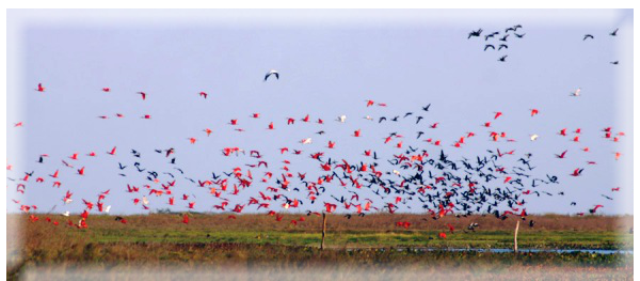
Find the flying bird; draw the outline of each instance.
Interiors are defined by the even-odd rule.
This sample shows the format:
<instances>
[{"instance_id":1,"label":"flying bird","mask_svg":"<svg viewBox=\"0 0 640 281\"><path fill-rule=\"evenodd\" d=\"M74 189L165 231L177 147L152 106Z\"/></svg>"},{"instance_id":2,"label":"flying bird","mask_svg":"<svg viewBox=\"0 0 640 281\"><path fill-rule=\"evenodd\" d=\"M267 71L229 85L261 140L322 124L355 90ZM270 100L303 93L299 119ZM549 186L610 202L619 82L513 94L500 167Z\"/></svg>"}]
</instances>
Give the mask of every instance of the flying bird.
<instances>
[{"instance_id":1,"label":"flying bird","mask_svg":"<svg viewBox=\"0 0 640 281\"><path fill-rule=\"evenodd\" d=\"M264 81L268 81L266 80L272 75L274 75L278 81L279 79L279 74L277 70L273 69L272 69L265 75L264 80Z\"/></svg>"}]
</instances>

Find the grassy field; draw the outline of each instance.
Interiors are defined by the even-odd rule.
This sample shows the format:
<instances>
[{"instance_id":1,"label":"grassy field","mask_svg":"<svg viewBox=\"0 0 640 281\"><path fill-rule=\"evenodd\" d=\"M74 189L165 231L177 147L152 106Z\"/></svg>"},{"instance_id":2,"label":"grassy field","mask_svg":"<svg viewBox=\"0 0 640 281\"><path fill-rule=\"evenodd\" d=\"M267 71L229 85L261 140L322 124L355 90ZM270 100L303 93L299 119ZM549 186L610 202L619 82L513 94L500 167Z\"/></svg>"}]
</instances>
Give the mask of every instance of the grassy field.
<instances>
[{"instance_id":1,"label":"grassy field","mask_svg":"<svg viewBox=\"0 0 640 281\"><path fill-rule=\"evenodd\" d=\"M164 267L182 263L194 267L201 265L233 265L274 267L283 269L343 266L350 270L371 266L389 266L427 270L422 266L427 264L431 267L450 267L474 270L473 267L508 268L526 268L540 266L599 269L598 273L609 272L601 268L620 268L627 273L632 266L626 263L630 255L619 254L607 255L584 253L559 254L555 253L491 253L438 251L432 252L417 251L412 248L512 248L515 219L499 220L492 217L475 216L466 218L446 217L436 221L417 215L371 215L348 219L338 215L327 216L326 251L320 251L322 217L290 214L279 222L267 215L243 215L234 220L225 215L191 214L189 224L182 223L182 215L157 214L145 216L126 216L127 224L116 222L113 216L89 216L87 229L66 226L67 217L53 216L48 218L60 222L58 226L46 221L46 215L40 215L38 222L30 222L28 216L9 215L9 229L18 230L8 241L8 259L11 277L17 276L18 269L63 265L68 269L80 264L96 266L100 269L109 269L132 265ZM633 249L632 217L608 217L604 216L572 217L550 215L528 217L536 223L530 228L527 222L521 223L518 239L520 249L536 248L541 249ZM480 224L474 233L466 228L471 221ZM397 221L408 221L412 224L407 228L396 226ZM446 232L447 239L438 238L439 232ZM298 220L297 226L292 224L291 220ZM401 252L390 248L405 248ZM451 234L448 224L455 228Z\"/></svg>"},{"instance_id":2,"label":"grassy field","mask_svg":"<svg viewBox=\"0 0 640 281\"><path fill-rule=\"evenodd\" d=\"M67 218L51 218L59 221L60 225L56 226L41 219L37 222L28 222L28 217L22 217L25 241L29 241L38 236L54 237L58 240L85 241L89 243L214 243L270 244L292 246L320 246L322 220L319 216L289 215L279 222L272 217L264 215L245 215L229 220L226 215L191 215L189 224L182 223L182 215L155 215L126 217L127 224L116 222L112 216L91 216L86 230L65 226ZM446 217L436 221L416 215L373 215L348 219L337 215L327 217L327 233L325 244L328 248L428 247L433 248L513 248L513 235L516 219L502 221L494 218L477 216L465 218ZM521 223L518 240L520 248L551 249L555 248L568 249L633 249L633 236L630 232L632 217L612 217L596 216L588 217L532 216L534 227L529 227L527 222ZM479 224L475 231L468 231L467 227L472 221ZM397 221L412 223L408 228L396 226ZM448 234L446 239L438 238L440 231ZM301 216L306 219L291 225L290 220L299 220ZM452 234L449 225L455 229Z\"/></svg>"}]
</instances>

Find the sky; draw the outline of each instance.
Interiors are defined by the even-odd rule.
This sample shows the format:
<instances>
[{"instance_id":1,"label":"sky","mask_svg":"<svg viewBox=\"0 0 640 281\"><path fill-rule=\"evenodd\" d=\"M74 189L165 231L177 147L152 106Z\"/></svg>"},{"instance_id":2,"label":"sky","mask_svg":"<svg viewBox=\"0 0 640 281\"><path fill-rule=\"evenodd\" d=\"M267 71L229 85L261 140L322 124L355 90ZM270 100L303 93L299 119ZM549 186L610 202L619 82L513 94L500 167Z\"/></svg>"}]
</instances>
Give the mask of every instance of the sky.
<instances>
[{"instance_id":1,"label":"sky","mask_svg":"<svg viewBox=\"0 0 640 281\"><path fill-rule=\"evenodd\" d=\"M203 10L160 11L156 10L9 10L8 27L7 162L8 212L18 212L21 204L37 205L40 212L82 212L82 198L95 201L101 191L111 190L105 202L114 214L147 213L131 201L144 195L126 193L126 184L140 186L149 182L134 170L131 148L142 152L141 166L160 172L171 171L176 177L175 197L187 194L196 198L196 211L207 212L221 202L205 189L186 181L155 149L176 148L176 165L193 179L205 179L238 166L258 162L246 156L223 157L220 150L226 146L262 151L277 176L286 159L293 171L319 175L318 163L307 156L321 150L334 160L347 159L352 163L367 160L362 151L372 149L388 159L401 151L383 143L390 131L402 134L405 143L437 155L443 148L452 160L487 155L486 149L515 150L515 155L533 154L534 177L557 174L561 183L540 188L555 196L527 197L527 212L574 214L602 204L604 214L631 214L633 189L632 74L633 13L629 10L317 10L225 11ZM508 50L484 50L485 38L467 38L468 32L482 28L485 33L504 30L517 24L524 26L517 31L525 37L507 39ZM414 117L380 124L362 118L403 115L408 111L425 118L416 126ZM44 183L27 182L26 194L17 194L14 189L27 170L46 179ZM254 189L243 191L232 203L245 202L265 188L256 181ZM563 128L582 130L579 144L557 134ZM491 131L505 132L517 142L492 142L487 134ZM167 197L148 196L151 210L167 208ZM626 134L616 143L603 138L605 126ZM442 139L441 148L415 139L416 131L425 131L425 138ZM86 166L86 176L80 176L60 163L61 158L77 167ZM477 133L460 149L450 145L468 132ZM49 176L60 169L62 187L53 189ZM348 195L339 187L332 188L319 202L330 202L329 194ZM269 69L278 69L281 79L262 81ZM281 147L304 150L302 157L278 152ZM322 203L307 204L296 211L322 210ZM299 120L308 114L314 121L321 117L327 124L304 123ZM74 193L72 205L61 204L67 189ZM178 200L171 210L187 211L187 201ZM420 204L413 201L405 212L421 212ZM581 177L568 176L575 168L586 168ZM325 147L328 140L336 141L336 149L330 151ZM568 149L567 159L556 159L554 155ZM39 154L49 154L44 164L37 163ZM311 136L313 144L303 146L299 141ZM351 137L356 129L362 129L363 138ZM118 161L128 166L119 177ZM366 107L366 100L388 105ZM345 124L334 120L342 114L348 116ZM581 88L581 97L569 96L577 88ZM288 117L296 118L295 125L285 125ZM531 108L539 109L540 115L530 117ZM528 141L531 133L541 136L534 142ZM260 178L263 170L254 168L254 177ZM80 155L77 161L67 158L77 151ZM46 92L33 90L42 82ZM271 121L277 128L272 131L265 129ZM594 40L583 40L584 34L593 34ZM229 126L230 119L238 119L238 126ZM117 156L105 154L116 146ZM262 114L258 120L249 117L255 112ZM209 94L207 100L197 95L203 91ZM203 131L206 127L213 131L209 138ZM492 130L480 125L492 121ZM143 102L138 91L149 94ZM320 130L328 132L323 137L314 133ZM608 36L618 27L618 37ZM431 103L429 113L420 109ZM438 121L438 129L427 127ZM191 137L197 138L195 145L188 142ZM623 153L616 162L614 152ZM497 111L504 115L493 121ZM97 157L85 156L95 150ZM506 62L496 61L507 54ZM149 121L140 117L149 113Z\"/></svg>"}]
</instances>

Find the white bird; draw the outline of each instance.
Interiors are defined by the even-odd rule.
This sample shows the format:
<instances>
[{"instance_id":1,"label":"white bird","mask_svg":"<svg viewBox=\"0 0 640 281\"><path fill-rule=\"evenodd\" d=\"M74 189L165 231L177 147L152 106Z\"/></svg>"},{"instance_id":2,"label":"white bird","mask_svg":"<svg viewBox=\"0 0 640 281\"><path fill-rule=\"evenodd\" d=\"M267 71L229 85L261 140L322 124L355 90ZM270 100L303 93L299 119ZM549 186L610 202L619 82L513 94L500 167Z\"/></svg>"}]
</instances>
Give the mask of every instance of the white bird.
<instances>
[{"instance_id":1,"label":"white bird","mask_svg":"<svg viewBox=\"0 0 640 281\"><path fill-rule=\"evenodd\" d=\"M273 69L271 69L265 76L264 81L268 81L267 80L271 75L275 75L276 79L279 80L279 74L277 70Z\"/></svg>"},{"instance_id":2,"label":"white bird","mask_svg":"<svg viewBox=\"0 0 640 281\"><path fill-rule=\"evenodd\" d=\"M144 196L143 196L142 200L144 205L148 205L149 203L148 199Z\"/></svg>"},{"instance_id":3,"label":"white bird","mask_svg":"<svg viewBox=\"0 0 640 281\"><path fill-rule=\"evenodd\" d=\"M107 206L104 210L105 213L109 213L111 206L110 204L109 206Z\"/></svg>"},{"instance_id":4,"label":"white bird","mask_svg":"<svg viewBox=\"0 0 640 281\"><path fill-rule=\"evenodd\" d=\"M572 91L571 96L575 96L576 97L580 96L580 92L581 90L582 89L578 88L573 92Z\"/></svg>"},{"instance_id":5,"label":"white bird","mask_svg":"<svg viewBox=\"0 0 640 281\"><path fill-rule=\"evenodd\" d=\"M63 201L65 205L71 203L73 200L70 198L64 198Z\"/></svg>"},{"instance_id":6,"label":"white bird","mask_svg":"<svg viewBox=\"0 0 640 281\"><path fill-rule=\"evenodd\" d=\"M347 115L342 115L338 117L337 120L338 121L342 123L343 123L345 122L347 117L345 116Z\"/></svg>"},{"instance_id":7,"label":"white bird","mask_svg":"<svg viewBox=\"0 0 640 281\"><path fill-rule=\"evenodd\" d=\"M366 120L373 121L373 118L370 116L368 115L364 117Z\"/></svg>"},{"instance_id":8,"label":"white bird","mask_svg":"<svg viewBox=\"0 0 640 281\"><path fill-rule=\"evenodd\" d=\"M530 136L530 140L532 141L536 141L537 140L539 136L536 134L534 134Z\"/></svg>"},{"instance_id":9,"label":"white bird","mask_svg":"<svg viewBox=\"0 0 640 281\"><path fill-rule=\"evenodd\" d=\"M400 172L394 169L393 172L395 174L399 176L400 176Z\"/></svg>"},{"instance_id":10,"label":"white bird","mask_svg":"<svg viewBox=\"0 0 640 281\"><path fill-rule=\"evenodd\" d=\"M67 211L61 215L64 215L62 216L69 217L70 212L68 211Z\"/></svg>"},{"instance_id":11,"label":"white bird","mask_svg":"<svg viewBox=\"0 0 640 281\"><path fill-rule=\"evenodd\" d=\"M306 138L300 141L302 142L300 143L304 144L308 144L312 143L312 139L310 138Z\"/></svg>"}]
</instances>

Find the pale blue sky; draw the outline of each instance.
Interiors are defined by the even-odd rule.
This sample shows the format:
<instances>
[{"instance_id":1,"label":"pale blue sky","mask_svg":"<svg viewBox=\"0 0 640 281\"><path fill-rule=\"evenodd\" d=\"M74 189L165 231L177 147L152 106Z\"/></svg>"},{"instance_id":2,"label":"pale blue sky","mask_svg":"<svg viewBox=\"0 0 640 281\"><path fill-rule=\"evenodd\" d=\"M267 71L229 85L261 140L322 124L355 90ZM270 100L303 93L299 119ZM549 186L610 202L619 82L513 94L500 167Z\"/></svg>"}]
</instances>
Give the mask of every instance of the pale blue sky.
<instances>
[{"instance_id":1,"label":"pale blue sky","mask_svg":"<svg viewBox=\"0 0 640 281\"><path fill-rule=\"evenodd\" d=\"M95 201L100 191L112 190L105 203L116 213L143 212L130 202L135 196L125 192L127 182L140 186L147 181L133 169L132 147L142 152L142 166L165 172L172 168L152 149L174 147L177 152L177 165L195 179L209 178L212 170L218 173L255 160L221 157L220 150L227 145L262 151L273 170L281 168L283 159L292 160L292 171L309 171L308 176L320 173L317 162L308 158L309 153L324 151L333 158L360 162L364 149L372 149L387 157L400 152L381 142L390 131L406 135L405 142L437 154L440 149L414 140L416 130L443 141L445 151L454 159L484 154L486 149L516 150L517 156L529 152L534 154L534 175L558 174L561 184L540 188L553 193L564 191L566 196L525 197L529 213L583 213L596 204L605 204L604 214L632 213L632 80L625 77L632 74L632 11L541 10L523 11L498 10L346 11L222 11L13 11L9 11L8 141L8 163L14 166L7 176L18 179L28 170L46 178L44 185L29 181L26 196L14 194L16 182L9 181L8 211L13 212L20 206L10 201L16 198L45 210L57 205L56 212L82 210L81 198ZM499 31L519 23L525 38L508 37L509 50L483 52L484 38L466 39L470 30ZM197 195L196 211L208 211L221 200L210 198L206 190L179 178L174 192ZM364 115L391 117L410 111L416 113L429 102L433 107L417 128L412 117L396 124L364 121ZM504 112L493 128L519 140L515 143L492 143L482 123L493 120L494 111ZM59 163L76 151L82 159L71 164L86 167L86 176L80 177ZM286 117L302 118L307 114L325 119L326 125L304 124L286 125ZM603 139L601 129L608 127L627 133L618 144ZM556 135L565 126L568 130L583 129L580 145ZM265 186L257 181L238 198L228 196L234 203L243 203ZM449 145L470 130L478 135L460 150ZM51 188L51 172L61 169L63 188ZM279 155L280 146L305 150L302 156ZM151 209L167 207L167 197L155 198L150 197ZM273 68L281 72L280 80L261 81L266 72ZM74 192L74 203L63 207L61 200L67 190ZM388 107L365 108L365 99L388 103ZM313 207L306 205L299 211L322 209L321 201L330 201L327 193ZM227 123L236 117L245 133L237 133ZM118 161L128 165L126 178L118 176ZM568 175L576 168L586 168L583 176L575 178ZM569 149L567 160L556 160L553 155ZM173 210L186 210L186 202L177 199ZM43 152L51 156L44 165L35 162ZM298 141L311 136L315 144L303 147ZM337 141L337 148L330 152L325 148L328 140ZM48 88L44 94L33 90L40 81ZM341 113L349 118L344 125L333 120ZM583 95L577 99L568 95L579 86ZM357 139L350 136L355 129L362 129L364 137ZM115 145L119 148L116 158L105 153ZM148 99L142 103L137 91L148 92ZM528 115L532 107L541 111L534 119ZM92 150L100 154L96 159L83 156ZM253 111L262 113L259 120L248 118ZM496 61L503 53L509 55L505 64ZM428 123L440 122L438 130L428 129ZM529 134L541 135L537 142L528 141ZM209 94L207 101L196 95L203 90ZM208 139L202 129L211 127L213 134ZM582 41L586 33L595 35L595 40ZM265 130L270 121L275 123L276 131ZM384 202L369 194L379 208ZM189 144L188 137L198 137L196 145ZM615 151L624 153L619 161L614 160ZM607 34L620 27L617 38ZM313 134L322 129L328 132L323 137ZM417 201L412 204L412 211L421 210ZM25 125L21 129L12 126L21 120ZM611 193L613 186L622 188L619 193ZM592 149L588 154L579 150L586 146ZM101 92L102 87L111 87L111 93ZM116 119L115 113L123 113L126 118ZM587 160L597 161L597 165L586 165ZM151 121L139 118L150 113ZM621 65L608 64L619 59ZM612 202L600 194L614 197Z\"/></svg>"}]
</instances>

